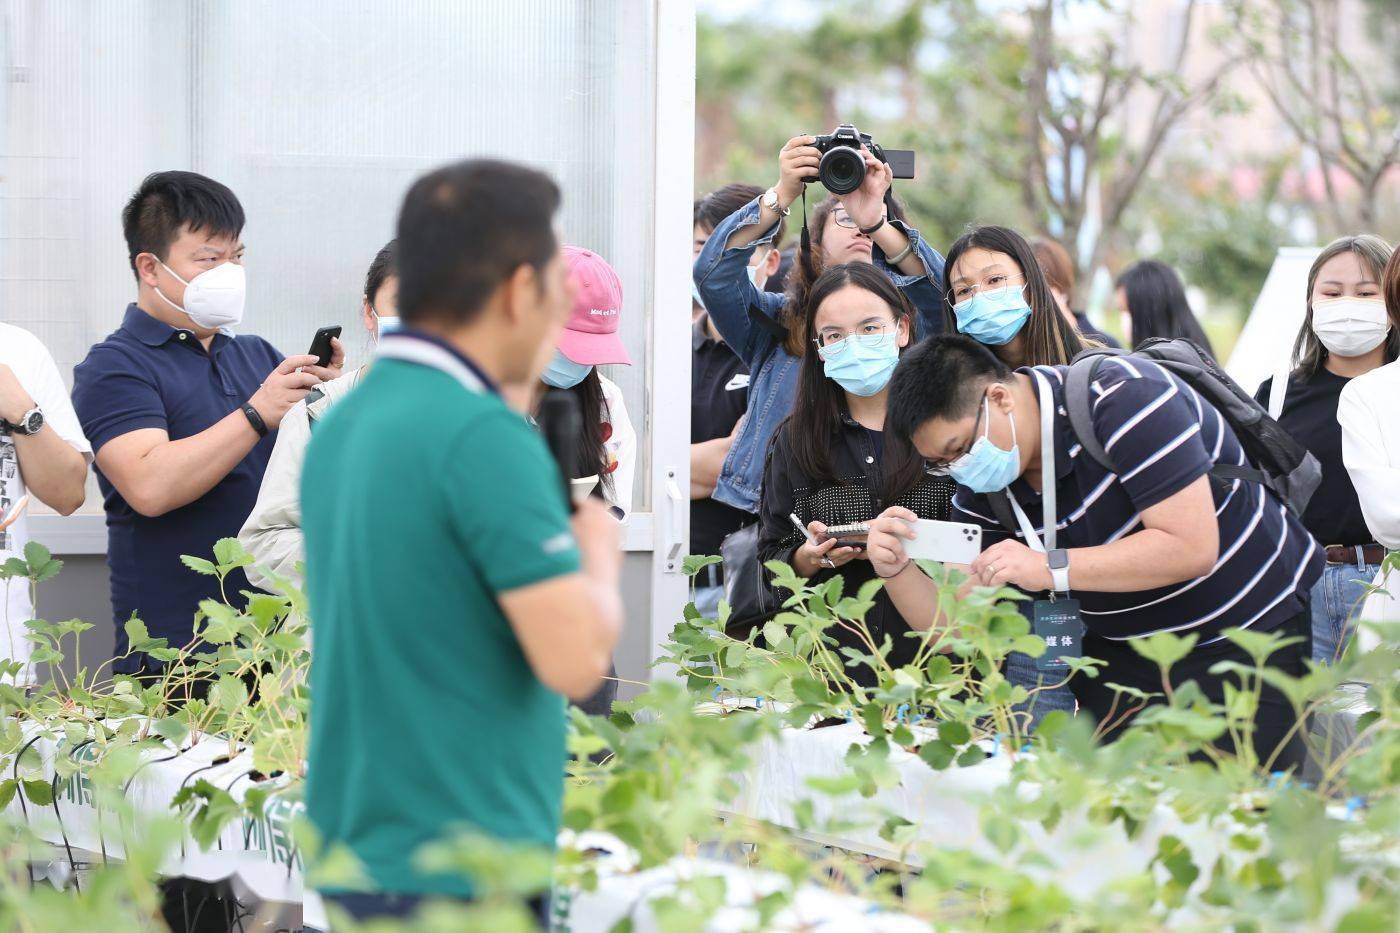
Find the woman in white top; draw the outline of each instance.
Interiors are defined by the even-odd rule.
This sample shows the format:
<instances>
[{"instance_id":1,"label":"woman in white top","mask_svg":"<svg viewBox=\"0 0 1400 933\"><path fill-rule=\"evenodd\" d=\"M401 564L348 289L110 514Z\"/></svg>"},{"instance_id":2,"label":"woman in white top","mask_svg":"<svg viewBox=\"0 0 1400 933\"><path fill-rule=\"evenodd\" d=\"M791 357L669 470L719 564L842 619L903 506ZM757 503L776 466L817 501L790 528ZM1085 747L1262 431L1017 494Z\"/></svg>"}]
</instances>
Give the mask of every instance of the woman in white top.
<instances>
[{"instance_id":1,"label":"woman in white top","mask_svg":"<svg viewBox=\"0 0 1400 933\"><path fill-rule=\"evenodd\" d=\"M1357 494L1365 521L1376 542L1393 552L1400 549L1400 360L1396 360L1355 378L1342 390L1338 406L1338 418L1341 424L1343 460ZM1400 331L1400 250L1395 250L1384 269L1381 286L1392 331ZM1393 597L1373 596L1363 611L1363 618L1373 621L1400 621L1400 593ZM1393 593L1397 590L1392 580L1387 588Z\"/></svg>"},{"instance_id":2,"label":"woman in white top","mask_svg":"<svg viewBox=\"0 0 1400 933\"><path fill-rule=\"evenodd\" d=\"M266 469L254 508L238 535L240 543L254 558L254 564L245 570L251 584L266 589L274 588L273 574L301 586L302 578L297 566L304 558L300 498L300 482L305 453L315 423L356 385L368 368L369 363L321 385L286 413L279 427L273 452ZM399 326L396 304L398 286L396 241L391 241L378 252L368 270L362 295L361 318L366 332L373 340Z\"/></svg>"}]
</instances>

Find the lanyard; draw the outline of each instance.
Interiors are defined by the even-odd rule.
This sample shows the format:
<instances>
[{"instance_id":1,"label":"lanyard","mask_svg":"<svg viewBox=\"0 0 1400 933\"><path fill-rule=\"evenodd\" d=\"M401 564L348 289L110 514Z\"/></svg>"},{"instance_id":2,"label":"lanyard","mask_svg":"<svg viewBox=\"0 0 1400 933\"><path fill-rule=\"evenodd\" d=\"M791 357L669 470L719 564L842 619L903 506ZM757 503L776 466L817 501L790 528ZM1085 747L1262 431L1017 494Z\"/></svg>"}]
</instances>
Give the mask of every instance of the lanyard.
<instances>
[{"instance_id":1,"label":"lanyard","mask_svg":"<svg viewBox=\"0 0 1400 933\"><path fill-rule=\"evenodd\" d=\"M1057 536L1056 495L1056 477L1054 459L1055 436L1054 431L1054 397L1046 379L1039 371L1031 370L1038 389L1040 405L1041 433L1042 512L1044 536L1043 543L1013 493L1008 488L1007 496L1028 545L1032 550L1043 553L1055 549Z\"/></svg>"}]
</instances>

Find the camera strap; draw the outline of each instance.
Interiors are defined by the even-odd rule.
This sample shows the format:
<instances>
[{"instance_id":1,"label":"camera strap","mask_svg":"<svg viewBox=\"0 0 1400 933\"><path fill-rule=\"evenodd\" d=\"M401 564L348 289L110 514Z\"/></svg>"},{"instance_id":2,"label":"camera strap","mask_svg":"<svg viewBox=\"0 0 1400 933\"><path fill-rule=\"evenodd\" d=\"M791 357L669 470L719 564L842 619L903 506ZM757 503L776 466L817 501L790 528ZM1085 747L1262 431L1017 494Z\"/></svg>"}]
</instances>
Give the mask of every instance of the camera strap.
<instances>
[{"instance_id":1,"label":"camera strap","mask_svg":"<svg viewBox=\"0 0 1400 933\"><path fill-rule=\"evenodd\" d=\"M800 248L803 254L810 258L810 235L808 223L808 214L805 194L807 185L803 184L801 189L802 211L802 225L800 239Z\"/></svg>"}]
</instances>

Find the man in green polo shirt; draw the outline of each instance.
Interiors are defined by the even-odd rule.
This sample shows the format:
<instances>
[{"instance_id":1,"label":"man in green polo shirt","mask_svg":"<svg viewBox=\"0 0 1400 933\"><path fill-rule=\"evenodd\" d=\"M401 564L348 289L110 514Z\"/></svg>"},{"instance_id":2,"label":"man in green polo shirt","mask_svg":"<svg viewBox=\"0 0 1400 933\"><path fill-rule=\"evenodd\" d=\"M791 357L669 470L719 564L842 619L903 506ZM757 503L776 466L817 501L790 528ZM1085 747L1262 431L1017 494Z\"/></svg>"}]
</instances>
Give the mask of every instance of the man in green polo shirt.
<instances>
[{"instance_id":1,"label":"man in green polo shirt","mask_svg":"<svg viewBox=\"0 0 1400 933\"><path fill-rule=\"evenodd\" d=\"M472 898L470 879L420 871L413 856L424 844L465 829L503 840L551 847L558 831L565 759L565 700L587 698L600 682L621 628L618 525L597 501L584 502L571 520L558 469L536 431L501 399L500 388L534 384L571 309L572 297L551 222L560 200L556 185L539 172L499 162L472 159L430 173L410 188L399 218L401 330L384 336L371 372L320 423L307 451L302 487L308 595L315 634L306 804L326 846L345 845L365 864L374 892L324 891L356 919L408 915L425 896Z\"/></svg>"}]
</instances>

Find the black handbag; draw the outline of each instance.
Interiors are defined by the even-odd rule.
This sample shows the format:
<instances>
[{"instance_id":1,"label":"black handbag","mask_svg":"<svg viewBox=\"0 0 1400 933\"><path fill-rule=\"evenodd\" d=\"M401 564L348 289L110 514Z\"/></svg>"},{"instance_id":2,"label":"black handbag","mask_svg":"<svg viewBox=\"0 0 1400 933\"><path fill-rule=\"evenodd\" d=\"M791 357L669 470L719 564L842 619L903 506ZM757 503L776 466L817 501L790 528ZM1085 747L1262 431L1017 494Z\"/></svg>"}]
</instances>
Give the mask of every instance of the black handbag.
<instances>
[{"instance_id":1,"label":"black handbag","mask_svg":"<svg viewBox=\"0 0 1400 933\"><path fill-rule=\"evenodd\" d=\"M753 628L760 626L778 613L782 602L769 584L766 571L759 561L757 552L759 523L755 522L730 534L722 541L720 551L723 560L725 598L730 607L730 615L726 625L726 632L736 638L745 638Z\"/></svg>"}]
</instances>

